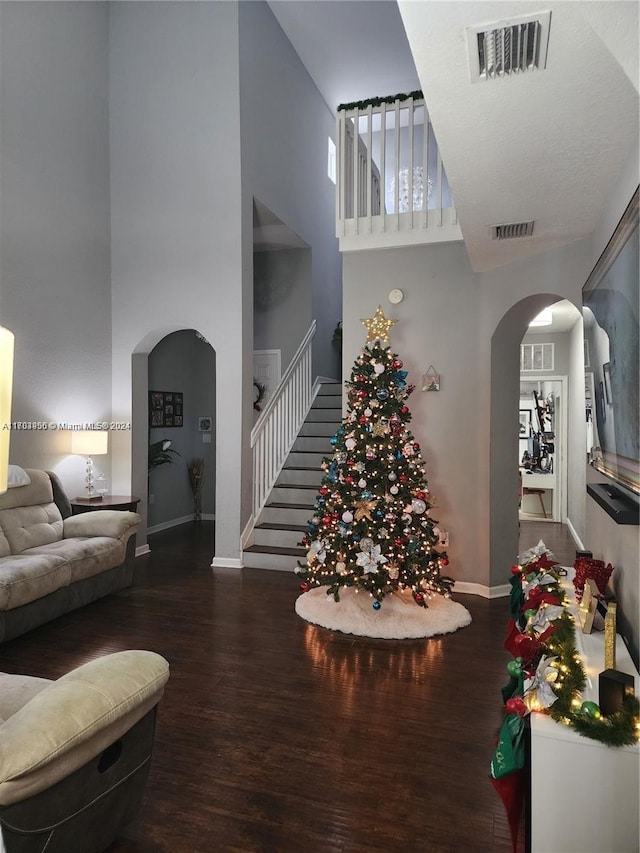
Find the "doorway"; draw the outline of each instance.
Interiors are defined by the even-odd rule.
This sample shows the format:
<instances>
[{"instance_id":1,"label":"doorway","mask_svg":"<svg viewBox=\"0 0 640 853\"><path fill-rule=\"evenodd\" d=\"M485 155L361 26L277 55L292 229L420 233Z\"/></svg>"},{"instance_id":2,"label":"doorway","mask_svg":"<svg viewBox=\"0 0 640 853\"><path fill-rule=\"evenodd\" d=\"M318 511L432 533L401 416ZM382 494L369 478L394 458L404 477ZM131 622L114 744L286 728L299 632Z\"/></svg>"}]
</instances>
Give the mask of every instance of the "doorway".
<instances>
[{"instance_id":1,"label":"doorway","mask_svg":"<svg viewBox=\"0 0 640 853\"><path fill-rule=\"evenodd\" d=\"M567 517L567 404L568 376L543 376L521 375L520 384L518 422L519 426L518 449L518 461L522 484L519 515L521 520L565 522Z\"/></svg>"}]
</instances>

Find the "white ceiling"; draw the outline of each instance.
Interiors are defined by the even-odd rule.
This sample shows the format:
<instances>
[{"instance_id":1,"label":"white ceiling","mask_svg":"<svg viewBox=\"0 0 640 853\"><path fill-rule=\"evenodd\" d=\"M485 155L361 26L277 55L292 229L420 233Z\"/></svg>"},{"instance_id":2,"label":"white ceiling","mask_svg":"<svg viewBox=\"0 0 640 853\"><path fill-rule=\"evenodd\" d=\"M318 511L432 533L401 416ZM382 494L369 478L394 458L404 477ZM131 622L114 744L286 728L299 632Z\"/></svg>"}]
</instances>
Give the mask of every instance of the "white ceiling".
<instances>
[{"instance_id":1,"label":"white ceiling","mask_svg":"<svg viewBox=\"0 0 640 853\"><path fill-rule=\"evenodd\" d=\"M332 111L341 103L422 88L445 165L471 264L479 272L561 246L591 234L601 217L607 199L635 145L638 132L638 2L627 0L608 2L479 2L400 0L399 4L382 0L271 0L270 6ZM494 81L470 83L465 28L542 10L552 10L546 69ZM490 225L535 220L533 236L506 241L490 240Z\"/></svg>"}]
</instances>

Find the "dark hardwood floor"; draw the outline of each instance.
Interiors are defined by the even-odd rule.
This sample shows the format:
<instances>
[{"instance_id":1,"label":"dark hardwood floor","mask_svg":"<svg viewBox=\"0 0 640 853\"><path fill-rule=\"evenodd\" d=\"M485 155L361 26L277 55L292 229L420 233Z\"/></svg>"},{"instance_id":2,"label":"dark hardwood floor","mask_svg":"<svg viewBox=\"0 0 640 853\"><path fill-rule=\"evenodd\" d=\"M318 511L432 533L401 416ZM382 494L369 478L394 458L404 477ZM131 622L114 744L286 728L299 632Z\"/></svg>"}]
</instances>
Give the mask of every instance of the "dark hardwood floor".
<instances>
[{"instance_id":1,"label":"dark hardwood floor","mask_svg":"<svg viewBox=\"0 0 640 853\"><path fill-rule=\"evenodd\" d=\"M141 812L109 853L235 853L410 853L511 852L511 846L503 806L488 779L489 764L502 716L500 689L508 678L505 667L510 657L503 647L509 600L453 594L472 613L472 624L451 635L419 641L384 641L350 637L307 624L293 612L299 590L295 575L283 572L210 569L213 529L205 521L152 536L150 554L137 558L135 586L0 646L0 670L55 678L89 659L119 649L148 648L165 655L172 672L159 711L153 762ZM575 548L564 526L549 522L521 522L521 551L543 539L562 563L573 564Z\"/></svg>"}]
</instances>

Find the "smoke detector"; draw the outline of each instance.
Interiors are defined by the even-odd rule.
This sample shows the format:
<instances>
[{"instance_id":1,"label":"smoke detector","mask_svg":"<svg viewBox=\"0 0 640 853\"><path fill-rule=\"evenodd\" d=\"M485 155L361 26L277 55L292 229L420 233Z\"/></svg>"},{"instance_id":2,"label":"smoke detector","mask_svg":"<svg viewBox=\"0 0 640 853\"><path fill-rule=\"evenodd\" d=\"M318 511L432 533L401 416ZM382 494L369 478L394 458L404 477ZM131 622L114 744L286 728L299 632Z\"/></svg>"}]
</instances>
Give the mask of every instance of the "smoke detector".
<instances>
[{"instance_id":1,"label":"smoke detector","mask_svg":"<svg viewBox=\"0 0 640 853\"><path fill-rule=\"evenodd\" d=\"M551 11L544 11L533 15L519 16L489 24L466 28L471 83L494 79L545 68L546 62Z\"/></svg>"},{"instance_id":2,"label":"smoke detector","mask_svg":"<svg viewBox=\"0 0 640 853\"><path fill-rule=\"evenodd\" d=\"M514 239L533 235L534 221L514 223L495 225L491 226L491 240L497 240Z\"/></svg>"}]
</instances>

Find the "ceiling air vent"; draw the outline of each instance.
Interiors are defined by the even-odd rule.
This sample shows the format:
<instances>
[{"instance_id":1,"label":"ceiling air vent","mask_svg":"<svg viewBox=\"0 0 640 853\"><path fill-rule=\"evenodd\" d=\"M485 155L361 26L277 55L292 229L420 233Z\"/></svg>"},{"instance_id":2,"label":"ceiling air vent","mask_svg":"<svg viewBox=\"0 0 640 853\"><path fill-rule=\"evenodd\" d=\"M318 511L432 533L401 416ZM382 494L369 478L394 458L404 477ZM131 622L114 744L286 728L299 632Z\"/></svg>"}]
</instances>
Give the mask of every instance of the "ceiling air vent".
<instances>
[{"instance_id":1,"label":"ceiling air vent","mask_svg":"<svg viewBox=\"0 0 640 853\"><path fill-rule=\"evenodd\" d=\"M532 70L545 68L546 62L550 20L551 12L539 12L533 16L519 16L508 20L466 29L471 78L471 82L494 79Z\"/></svg>"},{"instance_id":2,"label":"ceiling air vent","mask_svg":"<svg viewBox=\"0 0 640 853\"><path fill-rule=\"evenodd\" d=\"M499 240L514 239L522 237L531 236L533 232L534 225L534 221L505 224L491 226L491 238L494 240Z\"/></svg>"}]
</instances>

